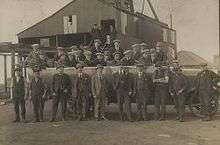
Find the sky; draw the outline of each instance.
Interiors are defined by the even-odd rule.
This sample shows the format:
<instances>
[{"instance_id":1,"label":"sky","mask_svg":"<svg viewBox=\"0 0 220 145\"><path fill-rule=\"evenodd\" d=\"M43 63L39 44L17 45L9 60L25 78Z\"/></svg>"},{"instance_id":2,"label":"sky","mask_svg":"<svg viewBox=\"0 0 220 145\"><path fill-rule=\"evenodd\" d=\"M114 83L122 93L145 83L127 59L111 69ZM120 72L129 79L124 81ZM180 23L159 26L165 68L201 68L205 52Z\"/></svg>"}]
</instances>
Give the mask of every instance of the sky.
<instances>
[{"instance_id":1,"label":"sky","mask_svg":"<svg viewBox=\"0 0 220 145\"><path fill-rule=\"evenodd\" d=\"M177 42L178 50L183 50L192 51L197 54L201 56L211 62L213 61L213 55L218 54L219 48L219 0L151 0L154 7L160 20L169 24L170 23L169 16L171 12L173 15L173 26L177 31ZM52 14L68 3L73 0L0 0L0 42L11 42L16 43L17 39L16 34L29 27ZM135 11L140 11L143 0L134 0ZM152 16L149 7L146 2L145 11L144 11L146 15ZM2 74L3 70L0 69L0 83L2 80ZM0 67L3 63L3 58L0 58Z\"/></svg>"}]
</instances>

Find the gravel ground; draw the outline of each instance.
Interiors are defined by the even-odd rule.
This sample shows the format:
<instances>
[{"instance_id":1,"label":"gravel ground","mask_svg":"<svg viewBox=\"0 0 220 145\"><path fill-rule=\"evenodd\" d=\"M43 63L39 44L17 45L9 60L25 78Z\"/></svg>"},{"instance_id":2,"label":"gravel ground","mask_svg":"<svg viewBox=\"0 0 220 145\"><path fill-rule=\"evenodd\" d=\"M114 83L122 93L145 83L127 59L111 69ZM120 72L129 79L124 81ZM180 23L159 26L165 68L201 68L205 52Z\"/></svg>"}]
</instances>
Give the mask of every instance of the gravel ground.
<instances>
[{"instance_id":1,"label":"gravel ground","mask_svg":"<svg viewBox=\"0 0 220 145\"><path fill-rule=\"evenodd\" d=\"M203 122L189 113L187 108L186 121L182 123L175 121L175 114L172 107L168 107L168 119L165 121L152 121L154 120L137 122L123 122L119 121L116 112L117 108L114 104L107 108L112 111L107 116L112 120L97 122L93 120L80 122L71 120L64 122L57 122L53 123L47 122L50 117L50 101L46 108L45 118L46 122L40 123L30 123L33 120L31 103L27 103L27 113L28 123L12 123L14 118L13 105L11 104L0 106L0 145L14 145L12 144L21 145L67 145L220 145L220 111L216 116L214 121L208 122ZM153 108L149 107L149 112L153 113Z\"/></svg>"}]
</instances>

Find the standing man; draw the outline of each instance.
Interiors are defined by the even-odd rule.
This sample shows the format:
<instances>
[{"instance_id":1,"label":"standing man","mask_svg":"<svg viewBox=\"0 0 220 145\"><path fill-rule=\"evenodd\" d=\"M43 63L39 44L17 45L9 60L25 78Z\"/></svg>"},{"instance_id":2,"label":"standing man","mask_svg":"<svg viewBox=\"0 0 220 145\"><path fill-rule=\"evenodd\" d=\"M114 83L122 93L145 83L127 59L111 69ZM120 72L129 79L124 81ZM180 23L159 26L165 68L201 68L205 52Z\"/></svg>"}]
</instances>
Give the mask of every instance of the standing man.
<instances>
[{"instance_id":1,"label":"standing man","mask_svg":"<svg viewBox=\"0 0 220 145\"><path fill-rule=\"evenodd\" d=\"M154 62L156 64L161 65L165 64L167 60L167 56L165 52L166 50L165 51L165 46L164 42L157 42L156 46L156 50Z\"/></svg>"},{"instance_id":2,"label":"standing man","mask_svg":"<svg viewBox=\"0 0 220 145\"><path fill-rule=\"evenodd\" d=\"M43 116L44 104L45 102L43 98L44 93L45 89L44 84L41 77L40 76L40 68L37 66L35 66L34 70L33 68L34 78L31 80L30 85L30 95L33 105L33 110L35 117L35 122L38 122L43 121Z\"/></svg>"},{"instance_id":3,"label":"standing man","mask_svg":"<svg viewBox=\"0 0 220 145\"><path fill-rule=\"evenodd\" d=\"M168 74L168 70L166 66L158 66L155 71L153 76L154 90L155 95L154 99L155 107L155 120L165 120L166 116L166 102L168 95L168 82L169 78Z\"/></svg>"},{"instance_id":4,"label":"standing man","mask_svg":"<svg viewBox=\"0 0 220 145\"><path fill-rule=\"evenodd\" d=\"M16 76L14 81L13 79L13 99L15 112L15 116L16 116L14 121L12 122L19 122L21 121L20 118L20 110L21 108L21 113L22 121L24 121L25 123L25 115L26 111L25 104L25 81L23 76L22 75L22 70L21 66L17 65L16 69L15 67Z\"/></svg>"},{"instance_id":5,"label":"standing man","mask_svg":"<svg viewBox=\"0 0 220 145\"><path fill-rule=\"evenodd\" d=\"M127 120L132 121L131 112L131 98L133 90L133 77L131 73L129 73L129 71L128 67L122 65L118 73L114 74L115 81L114 88L116 90L117 94L117 99L119 107L119 110L120 118L123 122L125 120L124 115L123 106L125 103L125 111L127 118Z\"/></svg>"},{"instance_id":6,"label":"standing man","mask_svg":"<svg viewBox=\"0 0 220 145\"><path fill-rule=\"evenodd\" d=\"M201 72L198 73L196 77L196 84L195 82L197 93L198 95L202 106L201 107L202 111L201 112L203 113L204 117L202 120L204 121L208 121L212 120L211 107L211 98L213 94L214 90L216 90L215 84L216 82L214 81L218 80L219 76L217 74L210 70L208 70L207 64L201 64Z\"/></svg>"},{"instance_id":7,"label":"standing man","mask_svg":"<svg viewBox=\"0 0 220 145\"><path fill-rule=\"evenodd\" d=\"M76 79L74 83L75 83L75 91L73 92L77 93L75 95L77 102L78 117L78 121L86 120L87 116L87 113L89 109L89 100L91 96L91 80L88 74L84 73L83 70L84 67L83 64L78 63L76 67L77 71L78 71Z\"/></svg>"},{"instance_id":8,"label":"standing man","mask_svg":"<svg viewBox=\"0 0 220 145\"><path fill-rule=\"evenodd\" d=\"M59 64L56 69L57 69L58 73L53 76L52 86L53 96L54 97L53 100L52 118L51 121L52 122L56 121L56 116L59 103L60 101L62 108L62 121L64 121L66 120L66 116L67 100L71 93L71 81L68 75L64 73L64 66L63 64Z\"/></svg>"},{"instance_id":9,"label":"standing man","mask_svg":"<svg viewBox=\"0 0 220 145\"><path fill-rule=\"evenodd\" d=\"M90 67L94 67L95 66L95 62L93 58L92 60L92 53L89 51L84 51L85 58L84 62L85 66Z\"/></svg>"},{"instance_id":10,"label":"standing man","mask_svg":"<svg viewBox=\"0 0 220 145\"><path fill-rule=\"evenodd\" d=\"M175 106L177 113L177 120L181 121L179 122L184 122L185 104L185 103L187 88L188 85L186 76L183 74L181 69L180 66L176 65L175 67L174 65L173 71L172 69L170 73L169 84L169 90L170 94L173 98L175 105Z\"/></svg>"},{"instance_id":11,"label":"standing man","mask_svg":"<svg viewBox=\"0 0 220 145\"><path fill-rule=\"evenodd\" d=\"M151 76L144 72L144 66L143 64L139 64L135 67L137 67L137 72L134 78L134 94L136 97L137 108L138 116L137 120L140 121L143 119L145 122L148 118L147 117L147 101L148 101L151 94L151 87L153 83L152 82Z\"/></svg>"},{"instance_id":12,"label":"standing man","mask_svg":"<svg viewBox=\"0 0 220 145\"><path fill-rule=\"evenodd\" d=\"M103 74L103 66L101 66L100 63L97 67L96 73L92 78L91 85L92 83L92 93L95 100L95 111L94 115L97 121L102 120L100 119L106 120L105 115L105 108L107 92L107 80Z\"/></svg>"}]
</instances>

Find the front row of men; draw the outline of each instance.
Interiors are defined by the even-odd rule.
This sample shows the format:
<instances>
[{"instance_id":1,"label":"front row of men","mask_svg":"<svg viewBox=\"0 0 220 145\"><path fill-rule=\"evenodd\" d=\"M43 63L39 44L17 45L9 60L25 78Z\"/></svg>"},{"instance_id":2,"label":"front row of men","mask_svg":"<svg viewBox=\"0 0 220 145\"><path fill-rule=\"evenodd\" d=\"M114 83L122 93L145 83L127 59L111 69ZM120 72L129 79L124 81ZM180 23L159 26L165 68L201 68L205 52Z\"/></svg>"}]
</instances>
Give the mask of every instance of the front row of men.
<instances>
[{"instance_id":1,"label":"front row of men","mask_svg":"<svg viewBox=\"0 0 220 145\"><path fill-rule=\"evenodd\" d=\"M132 121L131 104L133 98L136 99L137 109L137 121L150 119L147 113L147 104L152 95L154 96L155 114L155 120L165 120L166 116L166 105L169 94L173 97L177 114L177 118L180 122L184 121L185 101L187 91L188 83L179 66L174 67L174 69L162 66L158 67L154 73L153 77L144 71L144 66L141 64L137 66L137 73L134 75L129 72L129 68L125 66L121 66L120 70L113 75L114 80L112 84L116 93L119 110L120 120L125 120ZM52 94L53 102L51 123L57 120L56 116L59 103L61 103L62 115L62 120L66 120L67 102L68 99L75 100L75 107L77 111L78 120L87 120L89 109L93 108L95 120L106 120L105 111L106 101L110 94L108 92L109 81L103 73L103 66L97 64L96 73L91 77L83 71L83 64L77 64L77 74L73 82L68 75L64 73L64 66L60 64L57 68L58 73L53 76L52 85ZM42 79L40 76L40 71L38 68L34 69L34 77L30 83L30 91L25 91L25 81L22 75L22 71L20 68L16 68L16 80L14 80L14 99L16 118L15 122L20 122L19 105L22 111L21 116L23 121L25 121L25 96L29 96L33 104L33 110L35 117L35 122L43 121L43 114L44 104L47 98L47 92ZM204 107L205 116L204 120L209 121L211 117L208 111L208 103L202 104ZM206 80L210 81L213 77L208 75ZM204 77L199 77L200 84L206 82L201 82ZM199 75L205 73L209 70L203 70ZM205 100L210 98L202 98L201 103L206 101ZM30 94L25 94L25 92L30 92ZM206 88L203 88L203 93L204 91Z\"/></svg>"}]
</instances>

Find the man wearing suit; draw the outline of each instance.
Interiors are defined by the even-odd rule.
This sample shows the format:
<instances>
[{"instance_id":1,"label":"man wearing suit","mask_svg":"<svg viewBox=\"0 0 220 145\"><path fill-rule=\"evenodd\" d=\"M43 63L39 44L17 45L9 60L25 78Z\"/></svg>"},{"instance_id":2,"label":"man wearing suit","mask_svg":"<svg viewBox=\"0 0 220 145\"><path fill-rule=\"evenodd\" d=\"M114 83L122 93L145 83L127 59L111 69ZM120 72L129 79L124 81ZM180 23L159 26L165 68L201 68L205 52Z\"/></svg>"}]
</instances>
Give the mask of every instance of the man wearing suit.
<instances>
[{"instance_id":1,"label":"man wearing suit","mask_svg":"<svg viewBox=\"0 0 220 145\"><path fill-rule=\"evenodd\" d=\"M185 102L188 84L186 76L183 74L181 69L180 66L176 65L178 66L174 66L174 68L170 73L169 86L169 90L170 94L173 98L175 105L175 106L177 113L177 120L180 120L178 121L183 122L184 120L185 106Z\"/></svg>"},{"instance_id":2,"label":"man wearing suit","mask_svg":"<svg viewBox=\"0 0 220 145\"><path fill-rule=\"evenodd\" d=\"M134 78L134 93L136 97L137 108L138 116L137 120L139 121L143 119L143 120L147 120L147 111L146 113L147 106L147 102L151 94L151 90L152 82L151 76L144 72L144 65L142 64L138 64L137 67L137 72Z\"/></svg>"},{"instance_id":3,"label":"man wearing suit","mask_svg":"<svg viewBox=\"0 0 220 145\"><path fill-rule=\"evenodd\" d=\"M34 78L31 80L30 85L30 95L33 105L33 110L35 117L35 122L38 122L43 121L43 116L44 102L43 98L44 92L45 88L44 90L44 85L41 77L40 76L40 67L36 66L35 66L34 70L33 68Z\"/></svg>"},{"instance_id":4,"label":"man wearing suit","mask_svg":"<svg viewBox=\"0 0 220 145\"><path fill-rule=\"evenodd\" d=\"M68 75L64 73L64 66L63 64L59 64L57 67L57 69L58 73L53 76L52 86L53 96L53 109L51 122L54 122L56 120L56 116L59 103L60 101L62 108L62 120L64 121L66 120L66 116L67 100L71 93L71 81Z\"/></svg>"},{"instance_id":5,"label":"man wearing suit","mask_svg":"<svg viewBox=\"0 0 220 145\"><path fill-rule=\"evenodd\" d=\"M87 113L89 109L89 100L91 96L91 80L89 75L83 72L83 68L84 68L83 64L78 63L76 67L77 71L78 71L76 79L74 83L75 83L74 87L75 91L75 95L77 102L78 120L79 121L86 120L87 116Z\"/></svg>"},{"instance_id":6,"label":"man wearing suit","mask_svg":"<svg viewBox=\"0 0 220 145\"><path fill-rule=\"evenodd\" d=\"M195 82L197 92L201 103L201 109L204 116L203 121L209 121L213 119L211 104L211 98L214 92L217 90L216 86L218 79L219 81L219 76L214 72L208 69L207 64L201 64L201 72L198 73L196 77L196 84Z\"/></svg>"},{"instance_id":7,"label":"man wearing suit","mask_svg":"<svg viewBox=\"0 0 220 145\"><path fill-rule=\"evenodd\" d=\"M124 114L123 108L123 104L125 104L125 112L128 120L131 121L132 121L131 114L131 99L133 88L133 77L131 73L129 73L129 71L128 67L124 66L122 66L119 71L118 73L114 74L115 81L114 82L114 89L116 90L117 94L117 99L119 107L119 110L120 118L123 122L125 119L123 114Z\"/></svg>"},{"instance_id":8,"label":"man wearing suit","mask_svg":"<svg viewBox=\"0 0 220 145\"><path fill-rule=\"evenodd\" d=\"M92 78L91 84L92 86L92 93L95 100L95 110L94 115L97 121L99 121L101 119L106 120L105 115L105 107L107 92L107 80L103 74L103 66L101 66L100 63L97 67L96 73Z\"/></svg>"},{"instance_id":9,"label":"man wearing suit","mask_svg":"<svg viewBox=\"0 0 220 145\"><path fill-rule=\"evenodd\" d=\"M22 75L22 70L21 66L17 66L15 69L16 74L16 78L17 79L13 80L13 90L12 88L13 92L13 99L15 114L16 117L14 121L12 122L19 122L21 121L20 118L20 110L21 108L21 113L22 121L24 121L25 123L25 116L26 112L25 103L25 83L24 79Z\"/></svg>"},{"instance_id":10,"label":"man wearing suit","mask_svg":"<svg viewBox=\"0 0 220 145\"><path fill-rule=\"evenodd\" d=\"M155 95L154 99L155 107L155 120L165 120L166 116L166 104L167 98L169 93L168 84L169 79L168 70L167 66L157 66L157 67L153 75L154 91Z\"/></svg>"}]
</instances>

